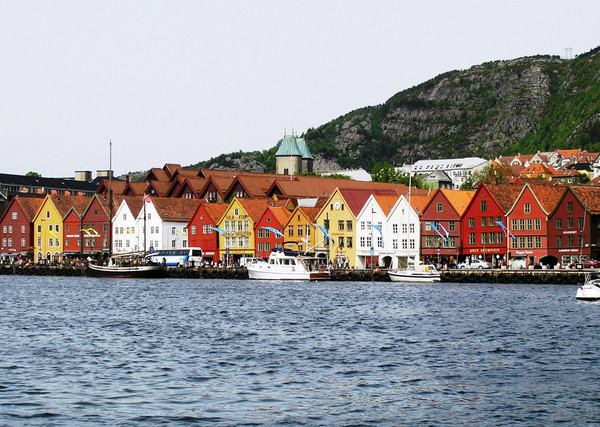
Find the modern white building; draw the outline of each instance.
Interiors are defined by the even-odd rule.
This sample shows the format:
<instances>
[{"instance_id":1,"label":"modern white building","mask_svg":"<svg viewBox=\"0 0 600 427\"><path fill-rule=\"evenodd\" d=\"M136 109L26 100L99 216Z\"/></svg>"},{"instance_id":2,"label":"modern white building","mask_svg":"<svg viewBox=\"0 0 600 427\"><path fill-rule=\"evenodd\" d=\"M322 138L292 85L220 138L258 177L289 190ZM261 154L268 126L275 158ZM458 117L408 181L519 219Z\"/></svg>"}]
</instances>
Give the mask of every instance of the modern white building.
<instances>
[{"instance_id":1,"label":"modern white building","mask_svg":"<svg viewBox=\"0 0 600 427\"><path fill-rule=\"evenodd\" d=\"M465 158L428 160L419 160L409 167L410 172L412 176L429 173L435 171L443 171L451 178L454 189L459 189L461 185L465 182L466 178L474 172L483 169L488 165L489 161L478 157L469 157ZM398 170L406 171L406 167L398 168Z\"/></svg>"}]
</instances>

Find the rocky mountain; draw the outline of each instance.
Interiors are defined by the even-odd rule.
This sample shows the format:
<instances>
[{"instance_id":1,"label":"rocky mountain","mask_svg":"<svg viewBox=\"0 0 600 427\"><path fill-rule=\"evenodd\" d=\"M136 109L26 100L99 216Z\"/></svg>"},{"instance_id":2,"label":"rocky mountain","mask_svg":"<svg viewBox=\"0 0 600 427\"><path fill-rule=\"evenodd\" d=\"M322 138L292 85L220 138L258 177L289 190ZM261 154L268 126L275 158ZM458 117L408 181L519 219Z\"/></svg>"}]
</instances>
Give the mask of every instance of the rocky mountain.
<instances>
[{"instance_id":1,"label":"rocky mountain","mask_svg":"<svg viewBox=\"0 0 600 427\"><path fill-rule=\"evenodd\" d=\"M304 136L314 157L316 171L356 168L370 170L375 163L385 161L397 165L426 158L477 156L488 158L502 155L553 150L557 148L581 148L600 152L600 47L571 60L565 60L555 56L539 56L485 63L466 70L447 72L419 85L396 94L382 105L367 107L350 112L317 128L307 130ZM260 152L227 154L190 167L232 168L246 170L274 171L274 157L277 147Z\"/></svg>"}]
</instances>

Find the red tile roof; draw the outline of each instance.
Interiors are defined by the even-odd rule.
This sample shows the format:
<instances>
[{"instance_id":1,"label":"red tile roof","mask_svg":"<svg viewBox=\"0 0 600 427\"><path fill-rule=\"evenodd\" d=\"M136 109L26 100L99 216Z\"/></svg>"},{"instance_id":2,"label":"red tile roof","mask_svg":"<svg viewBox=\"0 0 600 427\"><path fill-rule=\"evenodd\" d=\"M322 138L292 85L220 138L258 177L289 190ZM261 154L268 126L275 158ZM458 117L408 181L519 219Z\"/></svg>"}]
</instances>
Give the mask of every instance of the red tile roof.
<instances>
[{"instance_id":1,"label":"red tile roof","mask_svg":"<svg viewBox=\"0 0 600 427\"><path fill-rule=\"evenodd\" d=\"M153 198L152 202L158 213L163 221L189 222L200 202L198 199L163 198Z\"/></svg>"}]
</instances>

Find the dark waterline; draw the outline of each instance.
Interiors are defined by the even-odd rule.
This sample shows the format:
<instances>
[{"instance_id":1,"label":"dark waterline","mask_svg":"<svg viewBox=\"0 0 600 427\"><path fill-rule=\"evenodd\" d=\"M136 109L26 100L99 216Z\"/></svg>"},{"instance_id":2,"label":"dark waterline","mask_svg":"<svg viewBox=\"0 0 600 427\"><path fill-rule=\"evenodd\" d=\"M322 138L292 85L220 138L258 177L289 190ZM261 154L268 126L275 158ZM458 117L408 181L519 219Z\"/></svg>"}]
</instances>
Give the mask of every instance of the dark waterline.
<instances>
[{"instance_id":1,"label":"dark waterline","mask_svg":"<svg viewBox=\"0 0 600 427\"><path fill-rule=\"evenodd\" d=\"M598 317L600 305L575 302L576 286L456 284L406 285L395 283L281 283L223 280L109 280L80 278L0 276L0 424L53 425L110 424L129 425L180 424L311 424L332 425L365 424L506 425L515 424L596 423L600 416Z\"/></svg>"}]
</instances>

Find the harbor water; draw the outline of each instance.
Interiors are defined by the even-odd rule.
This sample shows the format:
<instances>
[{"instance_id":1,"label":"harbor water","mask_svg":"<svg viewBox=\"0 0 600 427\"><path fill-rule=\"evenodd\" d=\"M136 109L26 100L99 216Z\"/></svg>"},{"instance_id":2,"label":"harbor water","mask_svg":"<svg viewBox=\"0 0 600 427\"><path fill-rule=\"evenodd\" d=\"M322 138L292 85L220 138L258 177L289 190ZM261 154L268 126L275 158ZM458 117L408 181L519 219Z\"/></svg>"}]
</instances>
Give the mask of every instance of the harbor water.
<instances>
[{"instance_id":1,"label":"harbor water","mask_svg":"<svg viewBox=\"0 0 600 427\"><path fill-rule=\"evenodd\" d=\"M600 343L599 334L600 304L575 302L576 286L558 285L450 284L412 285L390 282L269 282L242 280L139 280L68 277L0 276L0 425L145 425L210 424L219 425L264 424L346 425L353 424L510 425L520 423L531 425L596 423L600 417Z\"/></svg>"}]
</instances>

